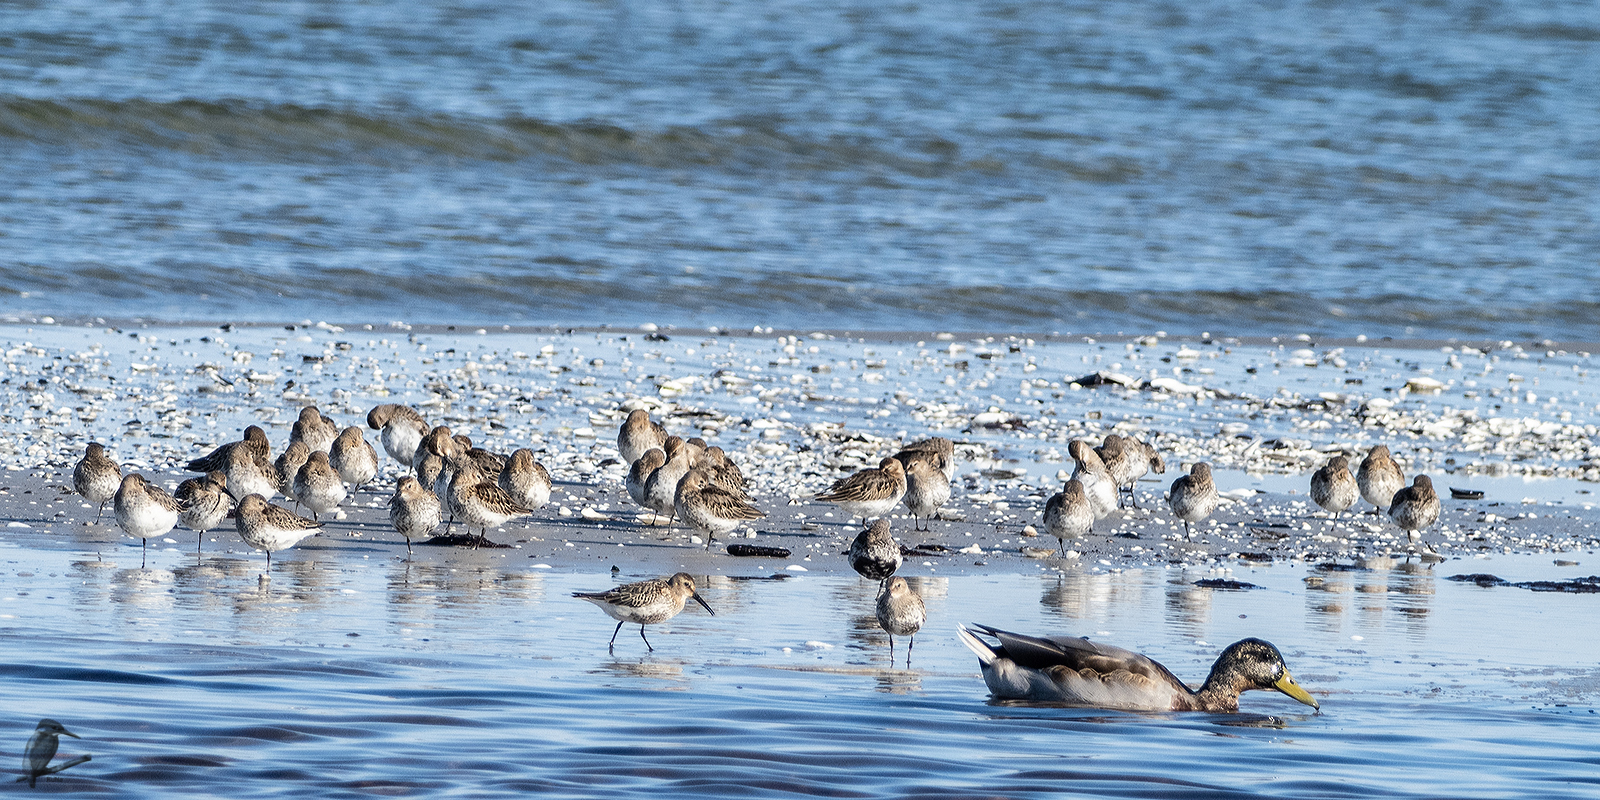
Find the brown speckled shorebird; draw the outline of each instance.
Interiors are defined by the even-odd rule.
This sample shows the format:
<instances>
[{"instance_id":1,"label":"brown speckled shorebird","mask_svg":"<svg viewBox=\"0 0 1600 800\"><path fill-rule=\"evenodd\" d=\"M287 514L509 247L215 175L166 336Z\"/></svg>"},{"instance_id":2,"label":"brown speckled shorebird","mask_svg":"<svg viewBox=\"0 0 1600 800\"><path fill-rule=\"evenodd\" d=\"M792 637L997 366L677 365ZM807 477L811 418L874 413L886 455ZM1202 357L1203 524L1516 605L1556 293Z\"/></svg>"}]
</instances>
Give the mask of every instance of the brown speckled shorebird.
<instances>
[{"instance_id":1,"label":"brown speckled shorebird","mask_svg":"<svg viewBox=\"0 0 1600 800\"><path fill-rule=\"evenodd\" d=\"M343 482L330 463L328 453L313 449L307 461L293 479L292 492L295 498L313 512L313 519L320 522L320 514L332 512L346 498L347 492Z\"/></svg>"},{"instance_id":2,"label":"brown speckled shorebird","mask_svg":"<svg viewBox=\"0 0 1600 800\"><path fill-rule=\"evenodd\" d=\"M226 477L228 490L237 500L254 493L269 499L278 492L279 481L276 469L270 464L263 465L250 448L239 447L229 451L222 469Z\"/></svg>"},{"instance_id":3,"label":"brown speckled shorebird","mask_svg":"<svg viewBox=\"0 0 1600 800\"><path fill-rule=\"evenodd\" d=\"M255 549L263 550L266 555L266 568L270 573L272 553L295 546L304 539L321 531L323 526L315 521L301 517L279 506L270 504L261 494L250 494L242 499L234 513L237 531L244 542Z\"/></svg>"},{"instance_id":4,"label":"brown speckled shorebird","mask_svg":"<svg viewBox=\"0 0 1600 800\"><path fill-rule=\"evenodd\" d=\"M875 610L880 627L888 634L892 667L894 648L894 639L896 635L908 637L906 659L908 667L911 651L914 647L914 634L920 630L926 620L926 610L923 600L910 587L905 578L896 576L889 579L887 586L877 599Z\"/></svg>"},{"instance_id":5,"label":"brown speckled shorebird","mask_svg":"<svg viewBox=\"0 0 1600 800\"><path fill-rule=\"evenodd\" d=\"M350 485L352 493L358 492L376 477L378 469L377 453L374 447L364 439L363 431L359 427L351 426L344 429L335 439L329 450L329 463L338 474L342 481Z\"/></svg>"},{"instance_id":6,"label":"brown speckled shorebird","mask_svg":"<svg viewBox=\"0 0 1600 800\"><path fill-rule=\"evenodd\" d=\"M1425 475L1416 475L1411 486L1398 490L1393 497L1393 502L1387 512L1389 517L1407 534L1410 545L1415 548L1421 541L1423 531L1438 521L1441 513L1441 503L1429 477Z\"/></svg>"},{"instance_id":7,"label":"brown speckled shorebird","mask_svg":"<svg viewBox=\"0 0 1600 800\"><path fill-rule=\"evenodd\" d=\"M412 540L431 536L442 522L441 506L436 496L430 491L422 487L416 478L408 475L400 478L389 504L391 524L406 540L408 555L412 553Z\"/></svg>"},{"instance_id":8,"label":"brown speckled shorebird","mask_svg":"<svg viewBox=\"0 0 1600 800\"><path fill-rule=\"evenodd\" d=\"M552 489L551 477L545 467L536 460L531 449L521 448L512 453L500 474L498 484L514 502L528 509L540 509L549 502Z\"/></svg>"},{"instance_id":9,"label":"brown speckled shorebird","mask_svg":"<svg viewBox=\"0 0 1600 800\"><path fill-rule=\"evenodd\" d=\"M654 448L664 448L667 436L663 427L650 419L649 412L641 408L631 411L619 430L617 440L619 454L624 463L631 465L635 462L647 451Z\"/></svg>"},{"instance_id":10,"label":"brown speckled shorebird","mask_svg":"<svg viewBox=\"0 0 1600 800\"><path fill-rule=\"evenodd\" d=\"M229 461L229 453L236 448L243 447L249 450L253 456L253 460L270 462L270 445L264 430L258 426L252 425L246 428L242 440L221 445L205 456L189 461L186 466L187 471L206 473L225 469Z\"/></svg>"},{"instance_id":11,"label":"brown speckled shorebird","mask_svg":"<svg viewBox=\"0 0 1600 800\"><path fill-rule=\"evenodd\" d=\"M1101 460L1116 489L1116 502L1118 509L1123 507L1121 491L1129 482L1128 476L1132 472L1135 459L1131 448L1125 448L1125 441L1123 437L1114 433L1105 435L1102 445L1092 449Z\"/></svg>"},{"instance_id":12,"label":"brown speckled shorebird","mask_svg":"<svg viewBox=\"0 0 1600 800\"><path fill-rule=\"evenodd\" d=\"M105 505L113 499L122 481L120 466L106 455L101 444L92 442L86 446L85 456L74 466L73 483L75 491L89 502L98 506L96 523L102 518Z\"/></svg>"},{"instance_id":13,"label":"brown speckled shorebird","mask_svg":"<svg viewBox=\"0 0 1600 800\"><path fill-rule=\"evenodd\" d=\"M914 530L931 530L923 521L936 515L938 511L950 498L951 485L942 468L943 456L931 451L914 451L905 458L895 458L903 464L907 486L903 500L914 521Z\"/></svg>"},{"instance_id":14,"label":"brown speckled shorebird","mask_svg":"<svg viewBox=\"0 0 1600 800\"><path fill-rule=\"evenodd\" d=\"M322 414L316 406L306 406L301 409L298 417L291 430L290 442L300 441L305 443L311 452L328 452L339 432L339 427L332 419Z\"/></svg>"},{"instance_id":15,"label":"brown speckled shorebird","mask_svg":"<svg viewBox=\"0 0 1600 800\"><path fill-rule=\"evenodd\" d=\"M676 508L675 503L678 485L682 478L693 468L695 455L692 447L679 437L673 436L666 440L664 450L666 461L648 476L645 485L646 505L659 515L664 515L676 520Z\"/></svg>"},{"instance_id":16,"label":"brown speckled shorebird","mask_svg":"<svg viewBox=\"0 0 1600 800\"><path fill-rule=\"evenodd\" d=\"M397 461L409 468L413 467L423 437L431 430L420 413L414 408L398 404L382 404L370 410L366 420L370 428L380 431L379 439L386 452Z\"/></svg>"},{"instance_id":17,"label":"brown speckled shorebird","mask_svg":"<svg viewBox=\"0 0 1600 800\"><path fill-rule=\"evenodd\" d=\"M718 535L725 535L747 521L766 517L765 513L753 507L741 497L711 482L709 472L704 469L693 469L679 482L674 504L676 514L707 536L707 550Z\"/></svg>"},{"instance_id":18,"label":"brown speckled shorebird","mask_svg":"<svg viewBox=\"0 0 1600 800\"><path fill-rule=\"evenodd\" d=\"M1077 480L1083 485L1086 496L1090 502L1097 520L1105 517L1116 511L1118 504L1118 491L1116 481L1088 442L1081 440L1074 440L1069 445L1069 455L1077 462L1070 479Z\"/></svg>"},{"instance_id":19,"label":"brown speckled shorebird","mask_svg":"<svg viewBox=\"0 0 1600 800\"><path fill-rule=\"evenodd\" d=\"M885 518L879 518L854 538L848 553L848 559L852 569L865 578L879 582L881 591L883 581L894 575L903 562L900 546L892 536L890 521Z\"/></svg>"},{"instance_id":20,"label":"brown speckled shorebird","mask_svg":"<svg viewBox=\"0 0 1600 800\"><path fill-rule=\"evenodd\" d=\"M666 462L665 453L659 448L652 448L633 462L624 481L625 486L631 499L637 504L651 511L652 517L659 517L659 513L649 501L647 488L650 476Z\"/></svg>"},{"instance_id":21,"label":"brown speckled shorebird","mask_svg":"<svg viewBox=\"0 0 1600 800\"><path fill-rule=\"evenodd\" d=\"M197 555L201 549L205 533L223 522L234 503L232 496L226 491L226 476L221 471L213 471L202 477L189 479L180 483L173 497L180 505L179 520L184 526L197 533Z\"/></svg>"},{"instance_id":22,"label":"brown speckled shorebird","mask_svg":"<svg viewBox=\"0 0 1600 800\"><path fill-rule=\"evenodd\" d=\"M450 462L454 472L448 491L449 504L454 515L468 530L470 536L474 527L480 529L473 545L493 544L487 537L487 529L499 526L514 519L531 515L532 511L514 501L506 491L493 481L468 457L459 455Z\"/></svg>"},{"instance_id":23,"label":"brown speckled shorebird","mask_svg":"<svg viewBox=\"0 0 1600 800\"><path fill-rule=\"evenodd\" d=\"M1080 481L1074 479L1066 482L1062 491L1049 497L1042 517L1048 534L1058 537L1061 555L1066 555L1065 540L1078 538L1091 533L1095 519L1093 508Z\"/></svg>"},{"instance_id":24,"label":"brown speckled shorebird","mask_svg":"<svg viewBox=\"0 0 1600 800\"><path fill-rule=\"evenodd\" d=\"M113 499L114 513L118 525L129 535L141 538L141 567L143 569L146 541L149 537L163 535L171 531L178 521L180 509L178 502L164 490L150 483L137 472L124 476Z\"/></svg>"},{"instance_id":25,"label":"brown speckled shorebird","mask_svg":"<svg viewBox=\"0 0 1600 800\"><path fill-rule=\"evenodd\" d=\"M1356 477L1362 497L1375 506L1380 513L1385 512L1391 507L1395 493L1405 486L1405 480L1398 464L1391 456L1389 449L1384 445L1377 445L1372 448L1359 466Z\"/></svg>"},{"instance_id":26,"label":"brown speckled shorebird","mask_svg":"<svg viewBox=\"0 0 1600 800\"><path fill-rule=\"evenodd\" d=\"M659 578L622 585L602 592L574 592L573 596L596 604L611 618L618 620L607 650L614 650L615 638L623 623L632 622L640 625L640 633L649 650L654 651L645 635L644 625L662 623L680 614L688 599L694 599L710 613L715 614L709 605L698 595L693 577L685 573L680 572L666 578Z\"/></svg>"},{"instance_id":27,"label":"brown speckled shorebird","mask_svg":"<svg viewBox=\"0 0 1600 800\"><path fill-rule=\"evenodd\" d=\"M864 520L883 517L900 503L907 490L906 474L901 462L891 457L880 460L879 467L861 470L834 483L829 490L816 496L817 500L835 503L852 517L860 517Z\"/></svg>"},{"instance_id":28,"label":"brown speckled shorebird","mask_svg":"<svg viewBox=\"0 0 1600 800\"><path fill-rule=\"evenodd\" d=\"M290 443L278 457L275 464L278 479L277 490L290 499L294 499L292 484L294 479L310 457L310 449L303 441L295 441ZM298 508L298 499L294 500Z\"/></svg>"},{"instance_id":29,"label":"brown speckled shorebird","mask_svg":"<svg viewBox=\"0 0 1600 800\"><path fill-rule=\"evenodd\" d=\"M1335 522L1343 511L1347 510L1361 498L1357 479L1350 472L1347 458L1342 455L1335 455L1312 475L1310 482L1310 497L1322 508L1333 513Z\"/></svg>"},{"instance_id":30,"label":"brown speckled shorebird","mask_svg":"<svg viewBox=\"0 0 1600 800\"><path fill-rule=\"evenodd\" d=\"M932 437L906 445L892 457L901 461L903 467L909 467L909 460L917 454L931 453L936 455L935 460L947 479L953 482L955 473L954 445L950 439L943 437Z\"/></svg>"},{"instance_id":31,"label":"brown speckled shorebird","mask_svg":"<svg viewBox=\"0 0 1600 800\"><path fill-rule=\"evenodd\" d=\"M1172 484L1168 500L1172 513L1184 523L1186 537L1192 535L1191 523L1199 522L1209 516L1218 506L1220 499L1211 474L1210 463L1202 462L1192 465L1189 474L1180 477Z\"/></svg>"}]
</instances>

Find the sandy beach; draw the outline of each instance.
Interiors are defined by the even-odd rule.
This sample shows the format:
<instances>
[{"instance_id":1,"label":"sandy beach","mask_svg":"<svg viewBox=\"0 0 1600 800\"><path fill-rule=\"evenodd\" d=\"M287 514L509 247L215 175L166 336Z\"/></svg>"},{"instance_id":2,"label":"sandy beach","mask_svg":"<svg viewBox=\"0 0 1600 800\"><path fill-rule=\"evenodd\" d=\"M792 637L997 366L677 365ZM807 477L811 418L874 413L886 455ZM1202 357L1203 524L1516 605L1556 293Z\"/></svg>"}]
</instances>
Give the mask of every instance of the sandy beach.
<instances>
[{"instance_id":1,"label":"sandy beach","mask_svg":"<svg viewBox=\"0 0 1600 800\"><path fill-rule=\"evenodd\" d=\"M892 520L911 574L972 574L1240 564L1285 561L1357 563L1408 558L1403 533L1364 501L1336 522L1307 498L1308 475L1337 451L1358 459L1373 444L1387 444L1408 472L1430 471L1444 499L1442 521L1425 537L1430 559L1517 552L1567 553L1596 545L1591 490L1600 474L1586 349L1553 343L1543 352L1510 342L1470 344L1212 340L1133 336L1114 339L847 333L639 329L571 331L356 328L310 322L272 326L178 327L42 325L5 328L8 413L0 438L6 469L3 514L13 541L88 549L111 557L137 545L70 492L70 468L91 439L169 491L186 476L180 465L259 423L279 451L301 406L314 403L342 425L360 425L378 402L403 402L493 451L530 446L556 479L550 505L489 535L506 550L418 547L415 559L516 559L538 569L714 574L849 571L841 555L862 525L834 506L810 499L833 481L927 435L955 441L958 470L951 497L927 532L915 532L903 505ZM768 515L708 549L693 529L664 525L628 499L614 439L621 420L633 408L646 408L672 432L721 445L751 478L756 505ZM1071 472L1065 444L1115 431L1143 436L1161 451L1170 469L1138 484L1139 508L1117 511L1061 555L1056 538L1039 533L1044 501ZM283 558L405 557L404 542L388 524L387 501L400 465L383 455L379 481L343 504L325 531ZM1202 459L1215 465L1223 505L1187 539L1162 498L1184 466ZM203 551L245 553L236 533L224 527L209 532ZM789 556L732 558L729 543L788 550ZM193 551L193 534L179 528L164 547ZM1482 499L1451 500L1446 486L1485 491Z\"/></svg>"}]
</instances>

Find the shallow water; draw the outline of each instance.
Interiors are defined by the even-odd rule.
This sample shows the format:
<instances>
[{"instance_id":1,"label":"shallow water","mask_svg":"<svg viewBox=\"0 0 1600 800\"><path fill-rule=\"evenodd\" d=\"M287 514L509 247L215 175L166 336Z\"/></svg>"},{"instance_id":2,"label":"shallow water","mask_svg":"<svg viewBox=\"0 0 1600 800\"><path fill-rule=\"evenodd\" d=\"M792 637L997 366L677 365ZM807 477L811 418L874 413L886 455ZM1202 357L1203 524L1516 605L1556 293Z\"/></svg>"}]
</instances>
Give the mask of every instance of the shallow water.
<instances>
[{"instance_id":1,"label":"shallow water","mask_svg":"<svg viewBox=\"0 0 1600 800\"><path fill-rule=\"evenodd\" d=\"M8 313L194 320L327 318L342 321L661 323L1028 331L1310 332L1600 340L1600 289L1592 279L1600 166L1592 98L1600 93L1600 32L1586 3L1484 5L1470 0L1332 9L1323 4L939 2L872 7L849 2L706 3L546 2L533 9L463 0L398 5L238 4L203 1L117 6L69 1L8 3L0 15L0 140L6 148L0 293Z\"/></svg>"},{"instance_id":2,"label":"shallow water","mask_svg":"<svg viewBox=\"0 0 1600 800\"><path fill-rule=\"evenodd\" d=\"M894 664L871 616L872 584L854 578L801 576L780 581L701 576L702 593L718 615L692 609L651 631L654 654L626 627L606 653L612 622L568 592L610 586L609 575L550 573L482 553L458 553L445 564L414 564L316 541L284 554L269 587L258 586L259 560L158 551L147 570L102 561L69 546L0 549L0 622L9 643L0 700L12 713L6 748L14 759L34 718L51 716L86 738L64 741L62 757L91 752L95 759L54 779L76 792L124 796L227 792L230 796L519 795L649 797L666 792L707 796L1100 796L1425 797L1592 797L1600 649L1591 637L1560 634L1587 629L1595 596L1538 594L1441 580L1457 572L1490 570L1513 579L1553 575L1547 558L1474 559L1361 573L1324 573L1311 585L1300 565L1236 571L1232 576L1264 587L1247 592L1194 588L1203 572L1157 569L1090 575L942 578L908 567L931 616L905 667L903 649ZM1277 694L1247 694L1241 715L1141 715L990 703L972 655L953 636L955 623L974 620L1024 632L1081 634L1144 651L1197 682L1223 644L1251 634L1277 642L1298 680L1322 700L1319 716Z\"/></svg>"}]
</instances>

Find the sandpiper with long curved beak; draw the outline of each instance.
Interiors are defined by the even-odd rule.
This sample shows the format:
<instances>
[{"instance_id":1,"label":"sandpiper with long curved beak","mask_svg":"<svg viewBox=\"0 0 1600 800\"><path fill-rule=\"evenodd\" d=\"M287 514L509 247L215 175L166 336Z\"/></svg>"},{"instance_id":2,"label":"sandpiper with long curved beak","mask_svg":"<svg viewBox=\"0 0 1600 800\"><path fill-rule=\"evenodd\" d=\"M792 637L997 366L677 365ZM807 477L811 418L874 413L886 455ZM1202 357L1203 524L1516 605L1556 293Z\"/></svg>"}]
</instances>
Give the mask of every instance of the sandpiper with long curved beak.
<instances>
[{"instance_id":1,"label":"sandpiper with long curved beak","mask_svg":"<svg viewBox=\"0 0 1600 800\"><path fill-rule=\"evenodd\" d=\"M714 610L697 593L694 579L686 573L680 572L671 576L621 585L602 592L574 592L572 596L597 604L609 617L619 620L607 649L614 650L615 638L623 623L639 623L641 636L652 653L653 649L645 635L644 626L664 622L678 615L684 608L687 600L693 599L714 616Z\"/></svg>"}]
</instances>

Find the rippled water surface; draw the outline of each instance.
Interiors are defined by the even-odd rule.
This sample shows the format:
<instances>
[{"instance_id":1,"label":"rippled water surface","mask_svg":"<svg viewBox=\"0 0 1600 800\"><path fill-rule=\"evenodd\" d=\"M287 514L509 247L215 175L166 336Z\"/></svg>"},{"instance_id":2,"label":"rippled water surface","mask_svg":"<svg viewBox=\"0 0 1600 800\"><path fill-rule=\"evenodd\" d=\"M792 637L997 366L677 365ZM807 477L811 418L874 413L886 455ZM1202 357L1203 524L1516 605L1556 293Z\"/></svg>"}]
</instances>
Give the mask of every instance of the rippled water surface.
<instances>
[{"instance_id":1,"label":"rippled water surface","mask_svg":"<svg viewBox=\"0 0 1600 800\"><path fill-rule=\"evenodd\" d=\"M1590 278L1600 240L1593 199L1600 188L1600 31L1589 3L1321 4L942 2L912 4L641 2L303 4L10 2L0 9L0 137L8 162L0 187L0 313L183 319L607 323L642 319L689 324L1093 331L1353 332L1600 340L1600 285Z\"/></svg>"},{"instance_id":2,"label":"rippled water surface","mask_svg":"<svg viewBox=\"0 0 1600 800\"><path fill-rule=\"evenodd\" d=\"M908 568L931 616L905 667L902 649L894 665L871 613L872 584L852 578L799 576L779 581L699 577L715 618L693 608L652 632L654 654L627 628L607 654L612 622L568 592L608 586L610 575L551 573L484 551L407 564L368 542L315 540L283 555L269 586L258 583L259 559L157 550L142 571L130 547L114 548L102 560L67 541L20 541L14 533L0 554L0 619L7 641L0 700L11 713L5 738L14 759L34 718L51 715L85 738L64 741L62 757L88 752L95 757L50 785L117 796L226 792L232 796L507 795L621 796L994 796L1591 797L1597 780L1593 742L1598 650L1587 631L1594 597L1483 588L1441 579L1457 572L1492 570L1512 579L1549 575L1549 560L1509 557L1355 573L1314 573L1288 564L1233 574L1264 588L1231 593L1192 586L1207 573L1154 569L1118 573L944 578L931 568ZM1277 642L1301 683L1321 697L1320 716L1277 694L1246 694L1241 715L1143 715L993 704L954 626L971 619L1021 631L1085 634L1153 654L1185 679L1199 681L1222 645L1251 634Z\"/></svg>"}]
</instances>

